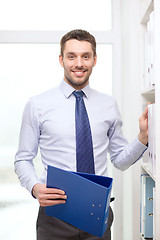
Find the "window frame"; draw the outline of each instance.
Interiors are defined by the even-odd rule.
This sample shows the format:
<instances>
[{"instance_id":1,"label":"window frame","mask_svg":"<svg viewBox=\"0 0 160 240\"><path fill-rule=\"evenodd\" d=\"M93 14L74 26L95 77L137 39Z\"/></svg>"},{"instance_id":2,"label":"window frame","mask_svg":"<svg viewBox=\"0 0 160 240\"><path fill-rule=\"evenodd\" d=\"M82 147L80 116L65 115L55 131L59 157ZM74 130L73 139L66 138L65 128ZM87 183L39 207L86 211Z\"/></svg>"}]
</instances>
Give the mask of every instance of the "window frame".
<instances>
[{"instance_id":1,"label":"window frame","mask_svg":"<svg viewBox=\"0 0 160 240\"><path fill-rule=\"evenodd\" d=\"M121 97L121 89L122 84L121 74L122 76L121 68L122 70L121 61L122 57L121 48L122 44L121 43L121 0L112 0L112 29L107 31L90 31L95 37L98 45L99 44L112 44L113 54L112 62L113 70L113 96L115 96L118 101L120 109L122 108ZM67 31L39 31L19 30L0 30L0 43L16 43L14 44L23 43L41 43L50 44L59 43L61 38L66 32Z\"/></svg>"},{"instance_id":2,"label":"window frame","mask_svg":"<svg viewBox=\"0 0 160 240\"><path fill-rule=\"evenodd\" d=\"M121 0L112 0L112 29L108 31L90 31L95 37L98 44L112 44L113 54L112 60L113 72L112 77L113 75L113 88L112 86L113 95L116 99L121 113L122 111L122 94L121 96L122 88L122 50L121 27ZM26 30L26 31L20 30L22 31L13 30L9 31L9 30L3 31L5 30L0 30L0 43L12 43L19 44L28 43L32 43L39 44L37 43L51 44L55 43L55 44L59 43L60 39L67 31L30 31ZM115 209L116 218L114 222L114 229L117 229L113 233L115 239L119 238L121 240L122 238L121 234L122 224L122 205L123 207L122 199L119 199L119 201L115 203L114 207ZM113 178L118 179L118 189L115 185L114 190L114 196L119 196L123 191L123 178L121 174L114 169L112 174Z\"/></svg>"}]
</instances>

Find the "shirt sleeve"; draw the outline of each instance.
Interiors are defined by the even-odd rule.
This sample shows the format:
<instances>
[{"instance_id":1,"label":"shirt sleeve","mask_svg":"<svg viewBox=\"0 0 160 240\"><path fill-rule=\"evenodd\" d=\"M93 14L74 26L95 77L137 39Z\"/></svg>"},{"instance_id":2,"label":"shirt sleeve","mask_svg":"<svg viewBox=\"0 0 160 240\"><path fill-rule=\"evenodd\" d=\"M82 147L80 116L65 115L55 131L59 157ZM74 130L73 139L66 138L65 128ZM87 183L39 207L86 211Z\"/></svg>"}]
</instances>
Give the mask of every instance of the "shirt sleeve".
<instances>
[{"instance_id":1,"label":"shirt sleeve","mask_svg":"<svg viewBox=\"0 0 160 240\"><path fill-rule=\"evenodd\" d=\"M110 155L111 162L113 163L115 167L123 171L127 169L133 164L140 159L145 151L146 151L147 147L139 141L137 136L130 144L124 137L122 131L122 122L118 108L117 104L115 102L114 108L115 116L114 121L108 132L109 142L108 150Z\"/></svg>"},{"instance_id":2,"label":"shirt sleeve","mask_svg":"<svg viewBox=\"0 0 160 240\"><path fill-rule=\"evenodd\" d=\"M18 150L15 157L15 171L23 187L27 188L30 193L32 192L32 189L35 184L39 182L36 172L34 167L33 160L37 154L38 150L39 135L40 135L38 118L32 100L30 100L26 105L23 114L22 122L19 141L19 145Z\"/></svg>"}]
</instances>

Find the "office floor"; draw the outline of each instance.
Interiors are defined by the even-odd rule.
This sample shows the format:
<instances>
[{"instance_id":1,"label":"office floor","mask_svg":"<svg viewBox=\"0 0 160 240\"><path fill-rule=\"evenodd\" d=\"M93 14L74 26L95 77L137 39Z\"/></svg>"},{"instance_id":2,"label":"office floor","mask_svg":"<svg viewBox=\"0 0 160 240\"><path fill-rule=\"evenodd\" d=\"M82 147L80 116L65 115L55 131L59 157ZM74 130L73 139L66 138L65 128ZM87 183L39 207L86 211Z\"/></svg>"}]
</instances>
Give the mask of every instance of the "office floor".
<instances>
[{"instance_id":1,"label":"office floor","mask_svg":"<svg viewBox=\"0 0 160 240\"><path fill-rule=\"evenodd\" d=\"M37 200L33 199L27 191L27 190L23 188L18 184L0 184L0 235L0 239L5 240L35 240L36 238L36 220L39 206Z\"/></svg>"}]
</instances>

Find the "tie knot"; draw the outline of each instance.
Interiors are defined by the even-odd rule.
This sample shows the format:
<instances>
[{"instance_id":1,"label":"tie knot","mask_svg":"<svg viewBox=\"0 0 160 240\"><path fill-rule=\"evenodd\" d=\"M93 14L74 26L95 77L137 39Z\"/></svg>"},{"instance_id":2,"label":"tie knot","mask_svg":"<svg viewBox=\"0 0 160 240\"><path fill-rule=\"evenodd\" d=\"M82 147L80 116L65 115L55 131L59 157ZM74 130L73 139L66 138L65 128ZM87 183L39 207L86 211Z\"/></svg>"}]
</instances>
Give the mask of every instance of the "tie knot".
<instances>
[{"instance_id":1,"label":"tie knot","mask_svg":"<svg viewBox=\"0 0 160 240\"><path fill-rule=\"evenodd\" d=\"M84 91L74 91L73 93L77 100L78 99L83 98L84 93L82 92Z\"/></svg>"}]
</instances>

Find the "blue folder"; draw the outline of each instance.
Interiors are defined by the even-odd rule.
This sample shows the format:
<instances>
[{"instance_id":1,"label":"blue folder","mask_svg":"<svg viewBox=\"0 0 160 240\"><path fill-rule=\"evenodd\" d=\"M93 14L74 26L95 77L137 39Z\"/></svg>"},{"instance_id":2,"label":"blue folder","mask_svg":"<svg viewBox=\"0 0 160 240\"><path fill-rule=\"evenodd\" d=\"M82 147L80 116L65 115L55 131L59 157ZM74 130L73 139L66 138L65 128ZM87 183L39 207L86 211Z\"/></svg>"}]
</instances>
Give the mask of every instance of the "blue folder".
<instances>
[{"instance_id":1,"label":"blue folder","mask_svg":"<svg viewBox=\"0 0 160 240\"><path fill-rule=\"evenodd\" d=\"M155 183L153 179L149 176L146 176L145 179L145 198L144 215L144 238L146 239L153 238L153 188L155 187Z\"/></svg>"},{"instance_id":2,"label":"blue folder","mask_svg":"<svg viewBox=\"0 0 160 240\"><path fill-rule=\"evenodd\" d=\"M49 216L55 217L68 223L80 229L96 236L102 237L107 227L110 199L112 184L113 179L107 177L90 174L75 172L66 171L61 169L50 166L48 166L47 177L47 187L52 188L56 188L64 190L67 196L66 203L47 207L45 209L46 214Z\"/></svg>"},{"instance_id":3,"label":"blue folder","mask_svg":"<svg viewBox=\"0 0 160 240\"><path fill-rule=\"evenodd\" d=\"M140 227L141 233L145 240L146 239L153 239L153 199L153 188L155 187L155 183L153 179L147 174L142 174L141 177L141 206L140 204L141 210L141 223Z\"/></svg>"}]
</instances>

